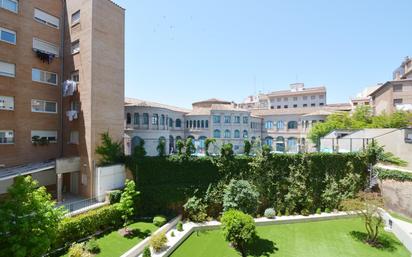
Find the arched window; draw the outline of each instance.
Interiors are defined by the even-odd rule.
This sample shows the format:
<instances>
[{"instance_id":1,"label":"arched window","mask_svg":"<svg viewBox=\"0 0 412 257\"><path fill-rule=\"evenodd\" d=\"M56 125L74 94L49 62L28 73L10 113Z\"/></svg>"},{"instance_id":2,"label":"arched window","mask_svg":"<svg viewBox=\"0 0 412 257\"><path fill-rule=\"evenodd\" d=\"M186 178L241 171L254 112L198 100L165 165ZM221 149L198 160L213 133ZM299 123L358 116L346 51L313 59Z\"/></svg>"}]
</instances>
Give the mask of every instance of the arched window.
<instances>
[{"instance_id":1,"label":"arched window","mask_svg":"<svg viewBox=\"0 0 412 257\"><path fill-rule=\"evenodd\" d=\"M266 137L264 141L265 144L271 147L272 147L273 142L273 138L271 137Z\"/></svg>"},{"instance_id":2,"label":"arched window","mask_svg":"<svg viewBox=\"0 0 412 257\"><path fill-rule=\"evenodd\" d=\"M169 118L169 127L173 127L173 123L174 123L172 118Z\"/></svg>"},{"instance_id":3,"label":"arched window","mask_svg":"<svg viewBox=\"0 0 412 257\"><path fill-rule=\"evenodd\" d=\"M272 123L273 125L272 121L266 121L265 124L265 128L267 129L271 129L272 127Z\"/></svg>"},{"instance_id":4,"label":"arched window","mask_svg":"<svg viewBox=\"0 0 412 257\"><path fill-rule=\"evenodd\" d=\"M139 113L134 113L134 123L135 125L139 125L140 123L140 117Z\"/></svg>"},{"instance_id":5,"label":"arched window","mask_svg":"<svg viewBox=\"0 0 412 257\"><path fill-rule=\"evenodd\" d=\"M293 137L287 139L287 143L288 151L290 152L294 152L294 153L298 152L297 145L297 138Z\"/></svg>"},{"instance_id":6,"label":"arched window","mask_svg":"<svg viewBox=\"0 0 412 257\"><path fill-rule=\"evenodd\" d=\"M152 119L152 125L158 125L159 124L158 121L159 123L158 118L158 114L153 114Z\"/></svg>"},{"instance_id":7,"label":"arched window","mask_svg":"<svg viewBox=\"0 0 412 257\"><path fill-rule=\"evenodd\" d=\"M181 120L180 119L176 119L176 125L175 123L176 127L176 128L180 128L181 126Z\"/></svg>"},{"instance_id":8,"label":"arched window","mask_svg":"<svg viewBox=\"0 0 412 257\"><path fill-rule=\"evenodd\" d=\"M248 131L247 130L243 130L243 138L248 138Z\"/></svg>"},{"instance_id":9,"label":"arched window","mask_svg":"<svg viewBox=\"0 0 412 257\"><path fill-rule=\"evenodd\" d=\"M205 128L208 128L208 120L205 120Z\"/></svg>"},{"instance_id":10,"label":"arched window","mask_svg":"<svg viewBox=\"0 0 412 257\"><path fill-rule=\"evenodd\" d=\"M234 133L234 138L240 138L240 131L239 130L235 130Z\"/></svg>"},{"instance_id":11,"label":"arched window","mask_svg":"<svg viewBox=\"0 0 412 257\"><path fill-rule=\"evenodd\" d=\"M129 113L127 113L126 118L126 124L131 124L131 114Z\"/></svg>"},{"instance_id":12,"label":"arched window","mask_svg":"<svg viewBox=\"0 0 412 257\"><path fill-rule=\"evenodd\" d=\"M149 114L147 113L143 113L143 125L148 125L149 123Z\"/></svg>"},{"instance_id":13,"label":"arched window","mask_svg":"<svg viewBox=\"0 0 412 257\"><path fill-rule=\"evenodd\" d=\"M288 129L297 129L298 127L298 123L295 121L289 121L288 124Z\"/></svg>"},{"instance_id":14,"label":"arched window","mask_svg":"<svg viewBox=\"0 0 412 257\"><path fill-rule=\"evenodd\" d=\"M162 114L160 120L160 125L165 125L165 116L166 115Z\"/></svg>"},{"instance_id":15,"label":"arched window","mask_svg":"<svg viewBox=\"0 0 412 257\"><path fill-rule=\"evenodd\" d=\"M190 120L190 128L194 127L193 126L193 122L194 121Z\"/></svg>"},{"instance_id":16,"label":"arched window","mask_svg":"<svg viewBox=\"0 0 412 257\"><path fill-rule=\"evenodd\" d=\"M193 128L194 128L198 127L196 125L196 121L193 121Z\"/></svg>"},{"instance_id":17,"label":"arched window","mask_svg":"<svg viewBox=\"0 0 412 257\"><path fill-rule=\"evenodd\" d=\"M279 135L276 139L276 151L279 152L284 152L285 148L285 146L284 137L280 136Z\"/></svg>"},{"instance_id":18,"label":"arched window","mask_svg":"<svg viewBox=\"0 0 412 257\"><path fill-rule=\"evenodd\" d=\"M221 133L220 130L216 129L215 129L213 133L213 137L216 138L220 138L221 137Z\"/></svg>"},{"instance_id":19,"label":"arched window","mask_svg":"<svg viewBox=\"0 0 412 257\"><path fill-rule=\"evenodd\" d=\"M226 129L224 133L224 138L231 138L231 134L230 130Z\"/></svg>"},{"instance_id":20,"label":"arched window","mask_svg":"<svg viewBox=\"0 0 412 257\"><path fill-rule=\"evenodd\" d=\"M277 121L276 126L277 124L277 129L283 129L284 127L284 122L282 121Z\"/></svg>"}]
</instances>

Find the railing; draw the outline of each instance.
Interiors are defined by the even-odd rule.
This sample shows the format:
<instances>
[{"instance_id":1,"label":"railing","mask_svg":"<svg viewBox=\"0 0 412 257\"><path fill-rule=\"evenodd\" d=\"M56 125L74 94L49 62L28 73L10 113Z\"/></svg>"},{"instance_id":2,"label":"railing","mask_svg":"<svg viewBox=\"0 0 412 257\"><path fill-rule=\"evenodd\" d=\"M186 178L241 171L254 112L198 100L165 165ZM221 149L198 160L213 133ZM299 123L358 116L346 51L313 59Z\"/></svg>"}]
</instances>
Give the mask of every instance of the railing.
<instances>
[{"instance_id":1,"label":"railing","mask_svg":"<svg viewBox=\"0 0 412 257\"><path fill-rule=\"evenodd\" d=\"M100 195L102 196L98 196L82 200L67 202L69 203L63 203L57 204L57 207L59 207L63 206L69 213L100 203L104 201L105 197L105 195Z\"/></svg>"}]
</instances>

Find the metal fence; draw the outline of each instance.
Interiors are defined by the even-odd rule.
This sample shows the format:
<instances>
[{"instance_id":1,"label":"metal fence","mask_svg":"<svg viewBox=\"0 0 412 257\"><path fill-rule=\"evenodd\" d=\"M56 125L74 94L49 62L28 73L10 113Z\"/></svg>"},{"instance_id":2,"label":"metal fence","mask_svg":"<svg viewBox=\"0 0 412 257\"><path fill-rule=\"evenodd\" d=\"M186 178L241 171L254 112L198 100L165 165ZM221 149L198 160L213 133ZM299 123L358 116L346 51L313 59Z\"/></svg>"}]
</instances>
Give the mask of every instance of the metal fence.
<instances>
[{"instance_id":1,"label":"metal fence","mask_svg":"<svg viewBox=\"0 0 412 257\"><path fill-rule=\"evenodd\" d=\"M88 207L104 201L105 197L105 195L100 195L102 196L98 196L86 199L69 201L65 203L63 203L57 204L57 207L59 207L63 206L69 213ZM99 199L103 199L103 201L99 201Z\"/></svg>"},{"instance_id":2,"label":"metal fence","mask_svg":"<svg viewBox=\"0 0 412 257\"><path fill-rule=\"evenodd\" d=\"M322 152L331 152L329 153L336 152L343 153L364 151L367 147L370 144L374 142L374 138L323 138L320 140L319 147L319 151Z\"/></svg>"}]
</instances>

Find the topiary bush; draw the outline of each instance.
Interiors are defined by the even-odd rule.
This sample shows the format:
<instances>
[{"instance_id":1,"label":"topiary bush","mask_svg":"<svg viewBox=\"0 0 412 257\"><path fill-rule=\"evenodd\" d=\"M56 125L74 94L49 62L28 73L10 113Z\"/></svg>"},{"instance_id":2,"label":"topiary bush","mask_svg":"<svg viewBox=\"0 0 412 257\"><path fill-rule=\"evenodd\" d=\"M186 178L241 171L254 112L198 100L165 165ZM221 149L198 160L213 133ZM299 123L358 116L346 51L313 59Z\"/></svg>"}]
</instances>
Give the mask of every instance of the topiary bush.
<instances>
[{"instance_id":1,"label":"topiary bush","mask_svg":"<svg viewBox=\"0 0 412 257\"><path fill-rule=\"evenodd\" d=\"M321 214L321 209L319 208L316 209L316 214Z\"/></svg>"},{"instance_id":2,"label":"topiary bush","mask_svg":"<svg viewBox=\"0 0 412 257\"><path fill-rule=\"evenodd\" d=\"M158 227L160 227L164 225L164 223L165 225L167 221L166 217L159 215L160 216L155 216L153 219L153 224Z\"/></svg>"},{"instance_id":3,"label":"topiary bush","mask_svg":"<svg viewBox=\"0 0 412 257\"><path fill-rule=\"evenodd\" d=\"M255 223L252 217L240 211L236 210L231 210L224 213L221 220L223 233L226 241L230 242L234 248L240 252L242 256L246 256L247 248L248 244L255 238L256 234L256 228Z\"/></svg>"},{"instance_id":4,"label":"topiary bush","mask_svg":"<svg viewBox=\"0 0 412 257\"><path fill-rule=\"evenodd\" d=\"M267 208L264 212L264 216L267 218L271 219L275 218L276 214L276 210L273 208Z\"/></svg>"},{"instance_id":5,"label":"topiary bush","mask_svg":"<svg viewBox=\"0 0 412 257\"><path fill-rule=\"evenodd\" d=\"M85 245L85 249L89 252L95 254L96 254L100 252L100 248L95 238L93 238L89 240Z\"/></svg>"},{"instance_id":6,"label":"topiary bush","mask_svg":"<svg viewBox=\"0 0 412 257\"><path fill-rule=\"evenodd\" d=\"M149 247L147 245L144 249L143 253L143 257L151 257L151 252Z\"/></svg>"},{"instance_id":7,"label":"topiary bush","mask_svg":"<svg viewBox=\"0 0 412 257\"><path fill-rule=\"evenodd\" d=\"M176 226L177 231L182 232L183 230L183 223L180 221L179 221Z\"/></svg>"},{"instance_id":8,"label":"topiary bush","mask_svg":"<svg viewBox=\"0 0 412 257\"><path fill-rule=\"evenodd\" d=\"M167 238L164 231L163 231L159 233L154 235L150 238L150 245L153 249L155 252L159 252L165 248L167 242Z\"/></svg>"},{"instance_id":9,"label":"topiary bush","mask_svg":"<svg viewBox=\"0 0 412 257\"><path fill-rule=\"evenodd\" d=\"M239 210L245 213L254 214L257 210L259 194L255 186L251 185L248 181L244 180L231 180L224 190L223 203L223 207L224 211L229 211L227 210L234 209Z\"/></svg>"}]
</instances>

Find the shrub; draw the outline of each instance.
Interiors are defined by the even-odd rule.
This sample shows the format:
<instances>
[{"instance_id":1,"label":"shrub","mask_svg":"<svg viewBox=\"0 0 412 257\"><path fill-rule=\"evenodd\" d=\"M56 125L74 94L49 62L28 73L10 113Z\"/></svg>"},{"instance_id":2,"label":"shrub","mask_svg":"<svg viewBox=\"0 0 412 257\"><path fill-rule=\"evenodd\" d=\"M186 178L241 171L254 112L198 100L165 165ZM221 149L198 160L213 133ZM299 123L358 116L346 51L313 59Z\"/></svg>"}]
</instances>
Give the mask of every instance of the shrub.
<instances>
[{"instance_id":1,"label":"shrub","mask_svg":"<svg viewBox=\"0 0 412 257\"><path fill-rule=\"evenodd\" d=\"M301 215L305 216L309 216L310 215L310 211L306 209L304 209L301 211Z\"/></svg>"},{"instance_id":2,"label":"shrub","mask_svg":"<svg viewBox=\"0 0 412 257\"><path fill-rule=\"evenodd\" d=\"M183 223L180 221L179 221L176 226L177 231L182 232L183 230Z\"/></svg>"},{"instance_id":3,"label":"shrub","mask_svg":"<svg viewBox=\"0 0 412 257\"><path fill-rule=\"evenodd\" d=\"M97 146L95 152L100 155L99 164L101 166L107 166L115 164L123 163L124 161L123 146L121 142L119 141L120 142L113 141L108 132L105 132L101 134L101 145Z\"/></svg>"},{"instance_id":4,"label":"shrub","mask_svg":"<svg viewBox=\"0 0 412 257\"><path fill-rule=\"evenodd\" d=\"M143 253L143 257L151 257L151 253L150 248L146 246L144 249Z\"/></svg>"},{"instance_id":5,"label":"shrub","mask_svg":"<svg viewBox=\"0 0 412 257\"><path fill-rule=\"evenodd\" d=\"M158 155L158 156L162 157L166 155L166 149L165 151L166 145L166 140L164 138L160 138L158 142L158 145L156 149L157 149Z\"/></svg>"},{"instance_id":6,"label":"shrub","mask_svg":"<svg viewBox=\"0 0 412 257\"><path fill-rule=\"evenodd\" d=\"M174 231L171 232L171 237L175 237Z\"/></svg>"},{"instance_id":7,"label":"shrub","mask_svg":"<svg viewBox=\"0 0 412 257\"><path fill-rule=\"evenodd\" d=\"M166 217L162 216L158 215L160 216L155 216L153 219L153 224L158 227L160 227L164 225L164 223L165 225L167 221Z\"/></svg>"},{"instance_id":8,"label":"shrub","mask_svg":"<svg viewBox=\"0 0 412 257\"><path fill-rule=\"evenodd\" d=\"M68 257L91 257L91 254L87 251L85 250L84 245L83 243L75 243L77 244L73 244L69 249L68 253Z\"/></svg>"},{"instance_id":9,"label":"shrub","mask_svg":"<svg viewBox=\"0 0 412 257\"><path fill-rule=\"evenodd\" d=\"M285 216L290 216L289 209L286 209L285 212Z\"/></svg>"},{"instance_id":10,"label":"shrub","mask_svg":"<svg viewBox=\"0 0 412 257\"><path fill-rule=\"evenodd\" d=\"M100 252L100 248L95 238L90 239L87 243L86 242L85 249L89 252L95 254L99 253Z\"/></svg>"},{"instance_id":11,"label":"shrub","mask_svg":"<svg viewBox=\"0 0 412 257\"><path fill-rule=\"evenodd\" d=\"M122 212L118 207L118 203L113 205L105 206L98 209L92 210L86 213L77 216L66 218L59 223L58 230L58 237L56 243L56 247L62 246L66 243L74 242L87 237L94 234L98 231L104 230L110 228L114 228L119 227L123 224L122 217Z\"/></svg>"},{"instance_id":12,"label":"shrub","mask_svg":"<svg viewBox=\"0 0 412 257\"><path fill-rule=\"evenodd\" d=\"M255 187L245 180L231 180L228 186L224 189L223 204L224 211L229 211L227 210L234 209L239 210L245 213L254 214L256 211L258 204L259 193L257 191Z\"/></svg>"},{"instance_id":13,"label":"shrub","mask_svg":"<svg viewBox=\"0 0 412 257\"><path fill-rule=\"evenodd\" d=\"M247 249L247 245L255 238L256 234L256 229L254 221L252 217L240 211L235 210L231 210L224 213L221 220L222 222L222 228L225 240L231 243L235 249L239 251L243 255L241 256L246 256Z\"/></svg>"},{"instance_id":14,"label":"shrub","mask_svg":"<svg viewBox=\"0 0 412 257\"><path fill-rule=\"evenodd\" d=\"M327 213L331 213L331 212L330 208L325 208L325 212Z\"/></svg>"},{"instance_id":15,"label":"shrub","mask_svg":"<svg viewBox=\"0 0 412 257\"><path fill-rule=\"evenodd\" d=\"M120 190L114 190L109 193L109 200L110 204L114 204L119 202L121 197L122 191Z\"/></svg>"},{"instance_id":16,"label":"shrub","mask_svg":"<svg viewBox=\"0 0 412 257\"><path fill-rule=\"evenodd\" d=\"M271 219L275 218L276 214L276 213L275 209L271 208L267 208L264 212L264 216L267 218Z\"/></svg>"},{"instance_id":17,"label":"shrub","mask_svg":"<svg viewBox=\"0 0 412 257\"><path fill-rule=\"evenodd\" d=\"M167 242L167 238L164 231L161 232L152 236L150 240L150 245L153 249L155 252L159 252L163 249L165 248Z\"/></svg>"},{"instance_id":18,"label":"shrub","mask_svg":"<svg viewBox=\"0 0 412 257\"><path fill-rule=\"evenodd\" d=\"M185 143L185 156L188 158L193 154L196 152L196 148L193 142L193 139L191 138L187 138L186 142Z\"/></svg>"},{"instance_id":19,"label":"shrub","mask_svg":"<svg viewBox=\"0 0 412 257\"><path fill-rule=\"evenodd\" d=\"M316 214L321 214L321 209L319 208L316 209Z\"/></svg>"},{"instance_id":20,"label":"shrub","mask_svg":"<svg viewBox=\"0 0 412 257\"><path fill-rule=\"evenodd\" d=\"M195 196L192 197L188 199L188 200L183 207L189 219L195 222L203 222L205 221L207 217L205 204L202 203L202 199L199 198Z\"/></svg>"},{"instance_id":21,"label":"shrub","mask_svg":"<svg viewBox=\"0 0 412 257\"><path fill-rule=\"evenodd\" d=\"M248 156L249 155L250 155L251 150L252 146L249 140L244 140L244 154Z\"/></svg>"}]
</instances>

